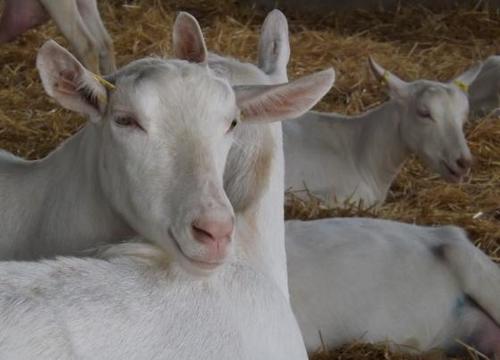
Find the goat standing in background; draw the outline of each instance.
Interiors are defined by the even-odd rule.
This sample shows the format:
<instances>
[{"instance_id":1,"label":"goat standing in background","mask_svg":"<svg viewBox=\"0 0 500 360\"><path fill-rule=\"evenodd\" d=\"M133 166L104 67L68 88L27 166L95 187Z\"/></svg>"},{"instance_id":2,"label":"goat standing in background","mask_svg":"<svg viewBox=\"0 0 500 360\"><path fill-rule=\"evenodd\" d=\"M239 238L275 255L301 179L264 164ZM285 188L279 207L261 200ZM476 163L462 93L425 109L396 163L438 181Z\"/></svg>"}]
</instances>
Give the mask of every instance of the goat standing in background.
<instances>
[{"instance_id":1,"label":"goat standing in background","mask_svg":"<svg viewBox=\"0 0 500 360\"><path fill-rule=\"evenodd\" d=\"M116 69L113 45L112 41L101 19L97 5L96 0L6 0L0 22L0 43L11 41L24 32L47 21L51 17L69 42L77 57L87 68L96 73L110 74Z\"/></svg>"}]
</instances>

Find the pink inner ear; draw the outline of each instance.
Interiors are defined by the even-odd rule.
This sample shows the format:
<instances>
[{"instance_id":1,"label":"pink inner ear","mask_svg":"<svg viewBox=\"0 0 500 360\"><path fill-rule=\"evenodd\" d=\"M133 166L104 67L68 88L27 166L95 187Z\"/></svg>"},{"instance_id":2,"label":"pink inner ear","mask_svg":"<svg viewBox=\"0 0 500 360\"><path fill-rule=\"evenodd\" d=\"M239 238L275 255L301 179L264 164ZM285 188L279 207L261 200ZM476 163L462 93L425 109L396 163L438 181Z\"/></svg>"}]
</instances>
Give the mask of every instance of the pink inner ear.
<instances>
[{"instance_id":1,"label":"pink inner ear","mask_svg":"<svg viewBox=\"0 0 500 360\"><path fill-rule=\"evenodd\" d=\"M54 85L54 89L61 93L68 94L68 95L73 94L77 91L77 86L74 80L78 74L73 70L68 70L66 69L59 72L59 76L56 81Z\"/></svg>"},{"instance_id":2,"label":"pink inner ear","mask_svg":"<svg viewBox=\"0 0 500 360\"><path fill-rule=\"evenodd\" d=\"M261 98L257 99L257 101L250 101L242 107L242 116L251 118L269 115L273 117L281 117L294 112L296 109L302 107L297 105L305 100L302 100L307 97L308 90L300 87L293 87L281 93L272 94L265 95Z\"/></svg>"},{"instance_id":3,"label":"pink inner ear","mask_svg":"<svg viewBox=\"0 0 500 360\"><path fill-rule=\"evenodd\" d=\"M203 43L200 38L198 32L191 26L187 24L182 24L178 30L179 38L176 45L176 56L184 60L196 63L202 63L206 61L206 56L205 49Z\"/></svg>"}]
</instances>

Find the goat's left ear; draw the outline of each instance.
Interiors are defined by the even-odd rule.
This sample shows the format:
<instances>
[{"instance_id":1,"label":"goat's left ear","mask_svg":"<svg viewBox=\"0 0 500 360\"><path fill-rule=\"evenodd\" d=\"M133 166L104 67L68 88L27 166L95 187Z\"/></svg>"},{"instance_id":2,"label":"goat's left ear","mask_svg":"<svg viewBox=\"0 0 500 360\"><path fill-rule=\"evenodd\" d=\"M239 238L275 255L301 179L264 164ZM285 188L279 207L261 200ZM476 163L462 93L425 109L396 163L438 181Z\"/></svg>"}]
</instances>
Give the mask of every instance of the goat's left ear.
<instances>
[{"instance_id":1,"label":"goat's left ear","mask_svg":"<svg viewBox=\"0 0 500 360\"><path fill-rule=\"evenodd\" d=\"M469 87L474 81L481 71L482 67L482 62L477 62L474 66L470 68L460 75L453 80L452 79L451 84L457 87L464 92L467 93Z\"/></svg>"},{"instance_id":2,"label":"goat's left ear","mask_svg":"<svg viewBox=\"0 0 500 360\"><path fill-rule=\"evenodd\" d=\"M184 60L195 63L204 63L207 61L208 53L202 32L198 22L193 16L186 12L180 12L175 21L173 28L173 48L175 57Z\"/></svg>"},{"instance_id":3,"label":"goat's left ear","mask_svg":"<svg viewBox=\"0 0 500 360\"><path fill-rule=\"evenodd\" d=\"M279 85L263 86L239 86L234 88L238 106L241 112L242 121L247 122L272 122L295 118L300 116L309 110L329 91L333 84L335 79L335 73L333 69L329 69L303 77L289 83Z\"/></svg>"},{"instance_id":4,"label":"goat's left ear","mask_svg":"<svg viewBox=\"0 0 500 360\"><path fill-rule=\"evenodd\" d=\"M370 56L369 59L369 66L371 71L377 80L383 83L389 87L391 97L405 97L408 93L408 83L382 67Z\"/></svg>"}]
</instances>

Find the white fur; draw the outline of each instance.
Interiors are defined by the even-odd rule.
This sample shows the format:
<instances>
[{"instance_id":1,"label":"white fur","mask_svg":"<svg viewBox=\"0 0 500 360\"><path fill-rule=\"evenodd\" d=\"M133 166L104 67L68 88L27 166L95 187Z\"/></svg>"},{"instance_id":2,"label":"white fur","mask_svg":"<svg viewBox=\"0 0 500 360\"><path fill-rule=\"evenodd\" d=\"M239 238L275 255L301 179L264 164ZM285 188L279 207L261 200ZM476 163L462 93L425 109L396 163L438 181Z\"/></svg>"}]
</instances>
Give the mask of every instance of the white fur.
<instances>
[{"instance_id":1,"label":"white fur","mask_svg":"<svg viewBox=\"0 0 500 360\"><path fill-rule=\"evenodd\" d=\"M121 256L106 260L68 258L40 263L3 263L0 271L7 276L0 287L0 306L4 315L1 336L0 356L4 359L46 359L63 358L94 359L98 358L115 359L173 358L178 359L247 359L262 358L285 359L305 359L305 350L288 303L271 281L247 267L231 264L209 279L192 277L172 266L163 265L128 256ZM143 251L161 251L156 248ZM149 245L139 244L143 249Z\"/></svg>"},{"instance_id":2,"label":"white fur","mask_svg":"<svg viewBox=\"0 0 500 360\"><path fill-rule=\"evenodd\" d=\"M500 56L489 56L484 62L481 71L469 88L469 98L471 113L476 116L481 116L488 115L492 113L498 115L500 106Z\"/></svg>"},{"instance_id":3,"label":"white fur","mask_svg":"<svg viewBox=\"0 0 500 360\"><path fill-rule=\"evenodd\" d=\"M37 62L46 91L67 108L88 114L93 120L45 159L33 162L2 160L0 183L2 208L0 214L2 233L0 237L0 252L3 259L19 258L23 259L75 253L103 242L115 241L138 233L168 249L179 247L190 258L205 258L207 249L192 239L191 222L203 215L233 217L233 211L223 190L221 178L227 153L232 143L233 134L226 131L238 113L233 92L229 84L203 67L195 68L180 60L165 62L160 59L145 59L129 64L110 78L117 88L108 92L70 54L53 42L48 42L40 51ZM128 117L134 118L143 129L133 126L122 126L116 121ZM87 101L86 92L96 96L95 103ZM74 85L70 80L74 75Z\"/></svg>"},{"instance_id":4,"label":"white fur","mask_svg":"<svg viewBox=\"0 0 500 360\"><path fill-rule=\"evenodd\" d=\"M74 49L78 57L87 67L93 71L100 71L104 74L113 73L116 69L113 43L101 19L96 0L39 0L45 8Z\"/></svg>"},{"instance_id":5,"label":"white fur","mask_svg":"<svg viewBox=\"0 0 500 360\"><path fill-rule=\"evenodd\" d=\"M225 79L215 76L205 64L191 64L175 60L142 60L127 66L112 78L120 92L121 75L131 79L145 76L147 84L139 90L149 99L141 109L148 117L147 130L166 125L152 120L160 103L163 107L164 120L172 134L163 133L162 150L176 168L162 169L179 178L174 181L143 170L142 164L125 164L140 167L137 177L145 186L149 180L158 184L182 182L184 187L174 192L156 192L156 197L148 198L149 207L155 208L156 198L167 199L176 210L162 218L164 225L190 219L183 210L199 208L196 200L221 191L224 154L229 151L224 179L228 195L235 205L237 230L234 239L234 256L228 257L225 264L213 270L210 277L201 277L185 264L186 253L182 245L190 246L189 237L176 237L183 252L165 245L174 241L167 232L164 241L155 236L155 223L142 227L142 217L148 217L148 207L139 202L135 227L140 227L140 234L160 245L130 244L113 246L104 253L105 260L64 258L36 263L15 262L0 264L8 282L0 283L0 312L5 314L4 326L0 331L0 358L87 358L264 359L306 359L306 354L302 338L284 291L286 279L283 226L265 227L275 216L283 225L283 165L280 142L273 142L281 130L274 125L264 125L257 133L258 122L282 120L299 111L303 113L311 108L333 84L334 71L326 71L283 85L232 90ZM196 22L191 16L181 12L174 28L190 32L182 35L191 49L204 52ZM228 115L236 109L241 111L243 125L235 130L236 141L241 140L241 146L230 149L221 135L225 133ZM236 179L253 186L252 197L238 198ZM202 166L207 181L213 180L212 192L198 192L205 184L196 182ZM154 91L156 81L163 81L163 71L175 73L163 83L162 91ZM250 140L268 148L244 147L249 141L244 134L257 135ZM188 161L191 179L183 176L184 161ZM187 51L193 58L203 62L206 56ZM108 163L105 168L121 165L117 158L116 165ZM133 194L138 189L124 187ZM178 126L184 130L181 134L175 132ZM156 93L162 94L158 103ZM198 161L189 163L192 156ZM180 140L172 145L172 138ZM195 87L205 90L201 94ZM152 71L159 66L161 71ZM238 176L240 170L245 176Z\"/></svg>"},{"instance_id":6,"label":"white fur","mask_svg":"<svg viewBox=\"0 0 500 360\"><path fill-rule=\"evenodd\" d=\"M302 197L307 197L306 189L331 205L342 205L345 201L362 202L364 207L382 203L386 198L390 185L411 153L415 153L426 165L449 181L459 181L469 168L471 161L471 155L463 134L463 126L468 114L467 95L452 82L448 84L422 80L406 83L388 72L372 61L372 68L377 77L382 79L385 72L391 93L391 99L378 107L358 116L347 116L331 113L310 112L300 118L283 124L286 169L285 188ZM474 69L473 73L467 72L458 79L471 83L478 70ZM420 116L419 112L431 113L432 119ZM465 167L458 166L457 161L462 157Z\"/></svg>"},{"instance_id":7,"label":"white fur","mask_svg":"<svg viewBox=\"0 0 500 360\"><path fill-rule=\"evenodd\" d=\"M235 144L229 154L225 175L225 188L237 214L237 233L245 239L255 232L259 242L251 241L252 248L243 247L242 251L258 254L252 257L253 266L267 272L276 282L288 299L288 287L284 238L284 213L282 205L284 199L283 194L284 162L281 123L257 126L251 125L241 127L236 133ZM273 10L267 16L262 26L258 52L259 62L265 70L250 63L244 63L226 56L221 56L210 53L208 59L208 64L215 72L227 79L233 85L262 85L279 84L288 82L286 67L289 59L290 52L288 36L288 26L286 18L279 10ZM267 151L272 160L267 175L255 171L255 163L261 162ZM261 200L257 206L245 206L253 199L260 196ZM266 179L263 187L263 175ZM243 240L242 244L251 243Z\"/></svg>"},{"instance_id":8,"label":"white fur","mask_svg":"<svg viewBox=\"0 0 500 360\"><path fill-rule=\"evenodd\" d=\"M305 347L288 302L271 280L250 268L236 264L229 264L209 278L194 277L173 265L137 256L112 256L110 260L65 258L37 263L7 262L0 265L3 280L0 285L0 306L2 317L2 326L0 330L0 358L5 359L211 359L306 359ZM149 248L148 244L138 244L132 252L157 254L160 259L162 250Z\"/></svg>"},{"instance_id":9,"label":"white fur","mask_svg":"<svg viewBox=\"0 0 500 360\"><path fill-rule=\"evenodd\" d=\"M471 243L461 229L449 226L432 228L376 219L351 218L347 219L326 219L306 222L286 221L286 243L291 301L309 351L316 350L322 345L320 335L326 346L333 347L353 341L374 342L388 341L400 346L402 351L425 351L434 348L441 348L450 351L461 348L455 339L477 346L481 351L500 354L500 310L500 268ZM468 303L466 294L475 301Z\"/></svg>"},{"instance_id":10,"label":"white fur","mask_svg":"<svg viewBox=\"0 0 500 360\"><path fill-rule=\"evenodd\" d=\"M487 315L473 306L465 306L460 318L449 319L439 311L451 309L456 304L452 302L463 297L463 291L477 295L476 300L492 311L493 316L498 316L499 309L494 303L497 291L485 292L481 285L471 289L471 285L480 284L483 280L495 289L498 276L495 266L482 254L469 243L462 231L450 227L435 229L408 225L386 221L362 219L346 220L342 219L311 222L287 222L287 249L291 298L309 349L316 350L321 345L318 331L321 331L328 345L339 345L352 340L379 341L391 340L411 348L402 346L403 350L425 350L435 346L443 346L449 351L456 335L467 341L469 335L481 336L480 345L492 346L492 342L499 339L500 331ZM236 83L270 83L274 81L286 81L286 78L268 77L250 64L243 64L230 59L215 57L216 61L215 67ZM402 288L409 289L407 295L412 297L411 289L416 286L425 287L421 277L433 276L434 267L438 267L436 280L431 282L430 296L425 296L422 311L413 313L406 308L407 297L395 293L394 302L384 303L379 312L374 311L378 304L372 301L372 296L383 296L384 291L389 291L389 297ZM423 250L424 245L429 245L435 240L440 244L447 243L442 237L453 243L455 239L459 246L450 248L450 268L463 282L460 288L452 286L453 281L438 264L426 269L426 264L433 261L429 249ZM261 69L280 69L279 74L286 74L286 62L280 54L289 54L289 47L262 45L263 39L285 46L285 42L275 40L284 37L285 31L275 30L274 35L268 36L264 35L269 28L264 27L259 50L261 55L267 49L277 49L274 57L260 56L265 59L282 58L280 65L264 61L259 64ZM359 298L365 307L359 314L348 306L351 304L350 287L361 294ZM378 288L378 283L372 284L366 275L373 273L376 278L396 276L394 281L386 287ZM408 276L404 260L398 261L394 254L410 252L408 256L410 265L416 262L416 271ZM452 301L440 304L427 311L425 307L441 297ZM403 323L400 327L397 318L387 314L395 304L397 315L402 314ZM364 264L363 255L373 252L372 264ZM466 263L471 253L477 255L479 260ZM443 295L439 294L440 286L453 289ZM349 280L354 277L361 279L358 285ZM244 194L248 191L241 187L237 193ZM338 298L341 304L337 308L335 302ZM428 320L438 313L434 322ZM284 23L275 18L274 24ZM365 335L365 329L369 329L371 334ZM443 333L438 331L444 323ZM412 328L414 320L418 329ZM276 226L270 222L267 227ZM457 325L462 331L455 331ZM362 268L369 268L363 273ZM484 329L484 333L477 329Z\"/></svg>"}]
</instances>

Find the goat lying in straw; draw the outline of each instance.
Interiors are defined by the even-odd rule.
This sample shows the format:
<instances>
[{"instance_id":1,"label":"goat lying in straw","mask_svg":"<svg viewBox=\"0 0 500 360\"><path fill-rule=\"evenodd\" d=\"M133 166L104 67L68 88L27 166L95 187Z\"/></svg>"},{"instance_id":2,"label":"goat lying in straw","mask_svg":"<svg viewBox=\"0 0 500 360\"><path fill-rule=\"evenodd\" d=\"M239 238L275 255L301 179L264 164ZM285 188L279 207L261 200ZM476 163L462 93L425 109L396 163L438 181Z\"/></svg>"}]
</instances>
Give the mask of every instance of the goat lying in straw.
<instances>
[{"instance_id":1,"label":"goat lying in straw","mask_svg":"<svg viewBox=\"0 0 500 360\"><path fill-rule=\"evenodd\" d=\"M461 343L473 346L488 356L500 356L500 268L472 244L462 230L453 226L437 227L425 227L384 220L356 218L339 218L304 222L286 221L286 242L291 302L309 351L317 350L323 344L334 347L353 341L379 342L388 341L404 351L425 351L440 347L450 353L465 349Z\"/></svg>"},{"instance_id":2,"label":"goat lying in straw","mask_svg":"<svg viewBox=\"0 0 500 360\"><path fill-rule=\"evenodd\" d=\"M306 359L305 347L277 273L286 272L284 255L284 238L279 236L269 240L259 234L273 213L282 214L273 231L278 235L283 227L283 163L280 124L267 124L300 115L311 108L330 88L334 79L333 71L324 71L284 85L233 87L207 66L207 52L198 24L186 13L177 18L174 34L174 47L180 60L144 59L129 64L110 77L114 89L110 92L66 51L52 41L42 47L37 61L45 89L65 107L87 113L94 121L93 126L108 134L110 143L101 145L111 154L100 162L108 177L121 171L147 175L116 179L114 191L124 191L114 201L141 234L157 245L127 244L113 246L103 254L104 259L63 258L35 263L9 262L0 264L4 279L0 287L0 307L5 314L0 331L0 358L104 358L111 359L156 357L182 359ZM239 130L263 147L230 147ZM234 193L242 182L250 196ZM228 174L225 193L222 187L224 167ZM137 181L143 190L137 191Z\"/></svg>"},{"instance_id":3,"label":"goat lying in straw","mask_svg":"<svg viewBox=\"0 0 500 360\"><path fill-rule=\"evenodd\" d=\"M440 174L446 181L459 182L471 166L472 158L463 133L463 127L468 115L468 100L463 88L474 80L481 67L474 67L449 83L422 80L406 83L370 59L370 67L377 78L387 83L391 96L390 100L372 110L357 116L345 116L337 114L310 112L300 118L283 125L286 168L285 183L286 189L302 197L309 191L327 202L330 206L341 205L346 201L358 202L367 207L384 202L391 184L410 154L414 153L429 167Z\"/></svg>"},{"instance_id":4,"label":"goat lying in straw","mask_svg":"<svg viewBox=\"0 0 500 360\"><path fill-rule=\"evenodd\" d=\"M405 351L428 350L437 346L451 352L462 349L460 341L473 345L487 354L498 353L499 329L493 319L498 319L500 309L493 301L498 292L499 270L488 258L472 245L460 229L453 227L431 228L381 220L363 219L326 219L308 222L292 221L286 222L286 243L291 301L309 350L316 350L321 344L320 334L326 345L333 346L356 340L373 342L390 341ZM236 83L286 82L286 72L274 73L277 69L285 70L290 51L288 41L286 18L275 10L264 23L258 59L268 59L260 68L273 70L274 78L269 77L267 72L236 60L226 61L219 56L218 70Z\"/></svg>"}]
</instances>

